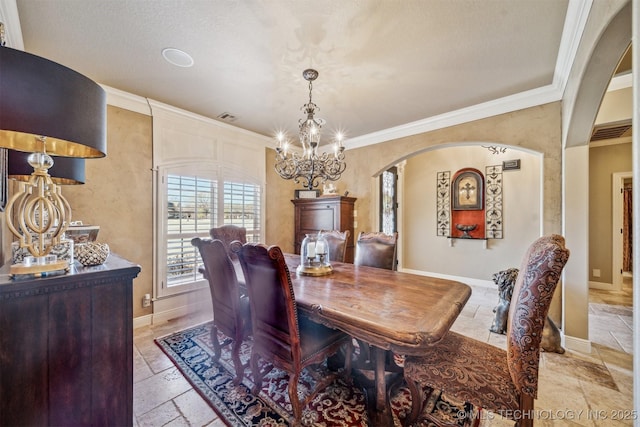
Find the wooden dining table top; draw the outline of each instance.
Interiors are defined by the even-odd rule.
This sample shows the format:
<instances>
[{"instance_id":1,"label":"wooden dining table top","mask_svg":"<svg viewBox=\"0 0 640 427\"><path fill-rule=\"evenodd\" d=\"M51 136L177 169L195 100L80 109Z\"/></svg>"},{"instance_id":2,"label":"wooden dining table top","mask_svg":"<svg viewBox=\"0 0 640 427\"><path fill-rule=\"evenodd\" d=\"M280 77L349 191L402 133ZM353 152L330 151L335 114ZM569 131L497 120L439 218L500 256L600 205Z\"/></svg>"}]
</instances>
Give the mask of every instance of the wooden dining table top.
<instances>
[{"instance_id":1,"label":"wooden dining table top","mask_svg":"<svg viewBox=\"0 0 640 427\"><path fill-rule=\"evenodd\" d=\"M323 276L297 275L296 269L300 262L300 255L284 254L289 269L298 308L307 314L312 320L343 331L374 346L407 355L420 355L430 346L442 339L456 319L471 295L471 288L466 284L451 280L337 262L332 262L333 273Z\"/></svg>"}]
</instances>

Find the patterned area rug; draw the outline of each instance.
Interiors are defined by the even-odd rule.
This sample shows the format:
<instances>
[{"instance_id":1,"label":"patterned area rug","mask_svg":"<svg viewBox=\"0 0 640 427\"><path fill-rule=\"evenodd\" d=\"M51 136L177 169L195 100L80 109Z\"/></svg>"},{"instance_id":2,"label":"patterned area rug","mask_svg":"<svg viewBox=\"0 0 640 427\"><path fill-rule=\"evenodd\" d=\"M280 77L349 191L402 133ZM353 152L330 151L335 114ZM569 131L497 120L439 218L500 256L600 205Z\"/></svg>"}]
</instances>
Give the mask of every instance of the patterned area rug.
<instances>
[{"instance_id":1,"label":"patterned area rug","mask_svg":"<svg viewBox=\"0 0 640 427\"><path fill-rule=\"evenodd\" d=\"M200 394L229 426L261 426L265 427L288 426L291 422L291 407L287 393L288 375L275 368L264 378L261 392L258 397L251 393L253 382L250 367L246 369L242 383L236 386L232 383L235 373L230 353L230 346L223 347L222 357L218 363L214 363L212 357L214 353L210 337L211 323L209 322L155 340L156 344L162 349ZM368 426L364 392L356 387L350 386L341 380L336 380L313 399L304 410L302 422L303 426ZM472 414L474 410L472 406L449 401L436 393L431 393L425 408L432 416L450 425L459 426L471 426L470 419L459 416ZM411 406L409 390L401 384L394 392L391 402L395 425L400 427ZM250 339L242 345L241 359L244 364L250 359L251 345ZM299 392L303 393L314 383L310 375L302 375ZM221 342L225 336L219 335ZM426 427L432 424L422 423Z\"/></svg>"}]
</instances>

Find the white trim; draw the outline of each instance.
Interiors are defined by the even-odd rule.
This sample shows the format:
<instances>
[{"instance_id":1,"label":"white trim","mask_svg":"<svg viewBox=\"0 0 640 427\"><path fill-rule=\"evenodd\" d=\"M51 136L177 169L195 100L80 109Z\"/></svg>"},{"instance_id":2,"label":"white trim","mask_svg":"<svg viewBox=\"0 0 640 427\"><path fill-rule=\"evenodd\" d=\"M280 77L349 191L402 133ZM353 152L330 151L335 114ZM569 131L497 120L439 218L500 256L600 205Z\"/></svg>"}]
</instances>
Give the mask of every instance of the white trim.
<instances>
[{"instance_id":1,"label":"white trim","mask_svg":"<svg viewBox=\"0 0 640 427\"><path fill-rule=\"evenodd\" d=\"M265 147L275 148L276 144L275 139L257 133L216 120L200 115L166 104L150 99L148 99L149 104L152 111L156 110L172 113L182 117L200 121L207 124L212 125L244 135L254 138L264 143Z\"/></svg>"},{"instance_id":2,"label":"white trim","mask_svg":"<svg viewBox=\"0 0 640 427\"><path fill-rule=\"evenodd\" d=\"M153 315L151 314L149 315L145 315L133 318L133 328L136 329L138 328L152 325L153 319Z\"/></svg>"},{"instance_id":3,"label":"white trim","mask_svg":"<svg viewBox=\"0 0 640 427\"><path fill-rule=\"evenodd\" d=\"M624 187L624 180L633 177L633 173L631 171L627 172L612 173L612 252L612 279L611 290L621 290L623 281L621 270L623 266L623 255L622 251L623 243L623 237L621 232L623 225L623 198L622 191ZM604 288L595 288L598 289L606 289Z\"/></svg>"},{"instance_id":4,"label":"white trim","mask_svg":"<svg viewBox=\"0 0 640 427\"><path fill-rule=\"evenodd\" d=\"M24 43L22 35L21 27L16 0L4 0L0 2L0 22L5 23L5 28L6 46L20 50L24 50Z\"/></svg>"},{"instance_id":5,"label":"white trim","mask_svg":"<svg viewBox=\"0 0 640 427\"><path fill-rule=\"evenodd\" d=\"M633 373L633 408L636 414L640 413L640 335L637 331L640 331L640 274L633 274L633 323L632 328L634 332L633 345ZM640 71L640 45L638 38L640 34L640 0L632 0L632 68ZM635 185L632 191L633 197L633 244L636 248L640 247L640 186ZM635 72L633 76L633 108L632 113L633 125L637 130L639 126L640 110L640 73ZM633 132L633 141L632 158L633 180L635 184L640 183L640 132ZM633 263L636 267L640 265L640 249L633 252ZM636 418L633 426L640 427L640 418Z\"/></svg>"},{"instance_id":6,"label":"white trim","mask_svg":"<svg viewBox=\"0 0 640 427\"><path fill-rule=\"evenodd\" d=\"M576 351L586 354L591 354L591 341L571 336L562 336L563 341L562 342L564 347L569 350Z\"/></svg>"},{"instance_id":7,"label":"white trim","mask_svg":"<svg viewBox=\"0 0 640 427\"><path fill-rule=\"evenodd\" d=\"M614 91L628 88L632 87L633 82L632 73L633 72L629 72L629 73L613 77L607 89L607 92L611 92Z\"/></svg>"},{"instance_id":8,"label":"white trim","mask_svg":"<svg viewBox=\"0 0 640 427\"><path fill-rule=\"evenodd\" d=\"M208 287L199 290L156 300L153 305L154 309L152 323L156 324L203 311L207 311L213 313L210 291Z\"/></svg>"},{"instance_id":9,"label":"white trim","mask_svg":"<svg viewBox=\"0 0 640 427\"><path fill-rule=\"evenodd\" d=\"M612 283L589 281L589 289L593 289L604 290L610 291L617 290L614 284Z\"/></svg>"},{"instance_id":10,"label":"white trim","mask_svg":"<svg viewBox=\"0 0 640 427\"><path fill-rule=\"evenodd\" d=\"M562 99L562 90L551 85L543 87L483 103L424 119L372 133L349 139L346 143L347 149L353 149L414 135L502 114L523 109L558 101Z\"/></svg>"},{"instance_id":11,"label":"white trim","mask_svg":"<svg viewBox=\"0 0 640 427\"><path fill-rule=\"evenodd\" d=\"M151 116L152 114L150 106L146 98L123 91L106 85L99 85L104 89L107 95L107 104L146 115Z\"/></svg>"},{"instance_id":12,"label":"white trim","mask_svg":"<svg viewBox=\"0 0 640 427\"><path fill-rule=\"evenodd\" d=\"M485 280L465 277L459 276L455 276L431 272L419 271L421 270L405 269L403 268L398 271L423 276L432 277L456 281L459 282L474 286L478 286L490 288L495 288L494 282L490 280Z\"/></svg>"},{"instance_id":13,"label":"white trim","mask_svg":"<svg viewBox=\"0 0 640 427\"><path fill-rule=\"evenodd\" d=\"M589 148L593 148L618 145L619 144L630 143L632 142L632 138L630 135L629 137L625 137L615 138L603 140L592 142L589 143Z\"/></svg>"},{"instance_id":14,"label":"white trim","mask_svg":"<svg viewBox=\"0 0 640 427\"><path fill-rule=\"evenodd\" d=\"M378 143L422 133L510 112L558 101L562 99L571 69L586 25L593 0L570 0L567 10L552 84L446 113L391 128L349 139L346 144L348 149L360 148Z\"/></svg>"},{"instance_id":15,"label":"white trim","mask_svg":"<svg viewBox=\"0 0 640 427\"><path fill-rule=\"evenodd\" d=\"M554 75L553 86L559 89L560 93L564 93L567 83L578 49L589 15L593 0L569 0L560 45L558 51L556 66Z\"/></svg>"}]
</instances>

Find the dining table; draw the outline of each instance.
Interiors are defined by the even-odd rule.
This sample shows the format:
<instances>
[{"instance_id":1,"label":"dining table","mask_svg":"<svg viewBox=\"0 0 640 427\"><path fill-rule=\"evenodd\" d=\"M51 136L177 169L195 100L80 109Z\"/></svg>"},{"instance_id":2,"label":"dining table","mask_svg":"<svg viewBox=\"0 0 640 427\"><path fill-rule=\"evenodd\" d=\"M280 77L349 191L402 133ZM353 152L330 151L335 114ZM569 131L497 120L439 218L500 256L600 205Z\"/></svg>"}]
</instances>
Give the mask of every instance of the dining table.
<instances>
[{"instance_id":1,"label":"dining table","mask_svg":"<svg viewBox=\"0 0 640 427\"><path fill-rule=\"evenodd\" d=\"M302 275L295 272L300 262L300 255L284 254L289 270L298 309L312 320L332 328L342 330L356 340L361 347L360 352L361 359L355 361L354 370L369 371L369 376L361 375L362 379L371 381L360 381L367 396L367 408L371 426L391 426L393 422L389 401L390 389L401 377L402 369L391 355L420 355L428 351L446 335L471 295L471 289L467 284L446 279L332 261L332 273L321 276Z\"/></svg>"}]
</instances>

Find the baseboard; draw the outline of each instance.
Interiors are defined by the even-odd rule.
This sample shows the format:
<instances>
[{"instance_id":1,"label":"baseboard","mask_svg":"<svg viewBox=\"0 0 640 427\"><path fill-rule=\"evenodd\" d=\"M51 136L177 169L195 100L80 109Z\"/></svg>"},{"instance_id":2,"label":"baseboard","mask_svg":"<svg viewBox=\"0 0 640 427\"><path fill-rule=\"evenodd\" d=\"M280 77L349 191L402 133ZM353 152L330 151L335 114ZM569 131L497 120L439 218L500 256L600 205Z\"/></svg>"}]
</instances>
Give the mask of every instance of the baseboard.
<instances>
[{"instance_id":1,"label":"baseboard","mask_svg":"<svg viewBox=\"0 0 640 427\"><path fill-rule=\"evenodd\" d=\"M589 281L589 289L606 290L612 291L613 290L619 290L617 286L612 283L601 282Z\"/></svg>"},{"instance_id":2,"label":"baseboard","mask_svg":"<svg viewBox=\"0 0 640 427\"><path fill-rule=\"evenodd\" d=\"M146 326L150 326L152 324L153 316L154 315L142 315L144 316L140 316L133 319L133 327L134 329Z\"/></svg>"},{"instance_id":3,"label":"baseboard","mask_svg":"<svg viewBox=\"0 0 640 427\"><path fill-rule=\"evenodd\" d=\"M181 317L204 311L212 313L212 304L210 296L210 292L208 288L204 288L198 290L176 295L169 297L157 299L153 302L153 308L154 312L152 314L140 316L133 319L133 328L137 328L165 322Z\"/></svg>"},{"instance_id":4,"label":"baseboard","mask_svg":"<svg viewBox=\"0 0 640 427\"><path fill-rule=\"evenodd\" d=\"M490 280L484 280L465 277L459 276L446 275L438 273L427 272L418 270L406 269L400 269L401 273L402 272L418 275L438 278L456 281L471 285L485 287L495 287L495 283Z\"/></svg>"},{"instance_id":5,"label":"baseboard","mask_svg":"<svg viewBox=\"0 0 640 427\"><path fill-rule=\"evenodd\" d=\"M211 304L201 303L198 302L178 307L160 312L154 313L152 322L155 324L168 321L204 310L208 307L211 309Z\"/></svg>"},{"instance_id":6,"label":"baseboard","mask_svg":"<svg viewBox=\"0 0 640 427\"><path fill-rule=\"evenodd\" d=\"M587 340L575 337L563 335L563 346L567 349L587 354L591 354L591 344L590 340Z\"/></svg>"}]
</instances>

